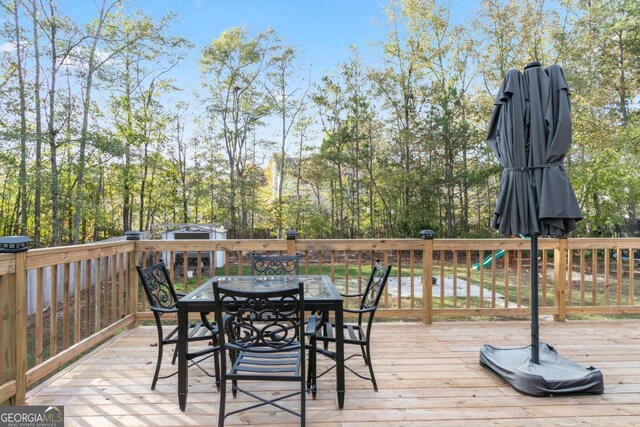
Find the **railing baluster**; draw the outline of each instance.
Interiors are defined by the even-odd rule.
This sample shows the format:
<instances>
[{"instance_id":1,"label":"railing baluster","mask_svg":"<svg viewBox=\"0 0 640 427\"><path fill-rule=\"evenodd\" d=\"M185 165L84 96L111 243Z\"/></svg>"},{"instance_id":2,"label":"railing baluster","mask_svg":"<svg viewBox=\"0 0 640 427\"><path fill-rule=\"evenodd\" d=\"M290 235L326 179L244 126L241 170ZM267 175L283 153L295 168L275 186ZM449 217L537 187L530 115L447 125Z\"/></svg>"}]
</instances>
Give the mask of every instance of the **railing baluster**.
<instances>
[{"instance_id":1,"label":"railing baluster","mask_svg":"<svg viewBox=\"0 0 640 427\"><path fill-rule=\"evenodd\" d=\"M81 261L78 261L73 264L74 266L74 328L73 343L76 343L80 341L81 325Z\"/></svg>"},{"instance_id":2,"label":"railing baluster","mask_svg":"<svg viewBox=\"0 0 640 427\"><path fill-rule=\"evenodd\" d=\"M183 287L183 291L188 294L188 256L189 252L184 250L183 255L183 260L182 267L183 275L182 273Z\"/></svg>"},{"instance_id":3,"label":"railing baluster","mask_svg":"<svg viewBox=\"0 0 640 427\"><path fill-rule=\"evenodd\" d=\"M617 291L616 300L618 305L621 305L622 297L623 276L622 257L622 253L619 247L617 250L616 266L617 270L617 284L616 293Z\"/></svg>"},{"instance_id":4,"label":"railing baluster","mask_svg":"<svg viewBox=\"0 0 640 427\"><path fill-rule=\"evenodd\" d=\"M573 267L574 263L573 261L574 257L573 250L569 248L568 253L568 265L567 267L569 275L568 280L568 285L567 306L574 306L573 297Z\"/></svg>"},{"instance_id":5,"label":"railing baluster","mask_svg":"<svg viewBox=\"0 0 640 427\"><path fill-rule=\"evenodd\" d=\"M628 287L628 305L634 305L634 249L629 247L629 256L628 267L629 275L628 282L629 280Z\"/></svg>"},{"instance_id":6,"label":"railing baluster","mask_svg":"<svg viewBox=\"0 0 640 427\"><path fill-rule=\"evenodd\" d=\"M358 275L358 293L362 293L362 284L363 280L362 275L362 252L358 251L357 261Z\"/></svg>"},{"instance_id":7,"label":"railing baluster","mask_svg":"<svg viewBox=\"0 0 640 427\"><path fill-rule=\"evenodd\" d=\"M58 309L57 305L58 297L57 295L58 291L58 265L55 264L50 267L51 279L51 286L50 293L51 291L50 310L50 327L49 356L52 357L57 354L57 313Z\"/></svg>"},{"instance_id":8,"label":"railing baluster","mask_svg":"<svg viewBox=\"0 0 640 427\"><path fill-rule=\"evenodd\" d=\"M610 270L610 259L609 261L610 253L610 249L607 247L604 251L604 292L605 306L609 306L610 296L610 284L609 280Z\"/></svg>"},{"instance_id":9,"label":"railing baluster","mask_svg":"<svg viewBox=\"0 0 640 427\"><path fill-rule=\"evenodd\" d=\"M108 290L110 286L109 275L109 256L102 257L102 265L103 269L102 274L102 304L103 312L102 325L105 326L108 324L109 302L109 292Z\"/></svg>"},{"instance_id":10,"label":"railing baluster","mask_svg":"<svg viewBox=\"0 0 640 427\"><path fill-rule=\"evenodd\" d=\"M402 308L402 303L401 305L402 297L402 260L401 253L398 249L397 254L397 307L398 309Z\"/></svg>"},{"instance_id":11,"label":"railing baluster","mask_svg":"<svg viewBox=\"0 0 640 427\"><path fill-rule=\"evenodd\" d=\"M201 251L197 251L196 262L196 287L200 286L202 284L201 271L202 255Z\"/></svg>"},{"instance_id":12,"label":"railing baluster","mask_svg":"<svg viewBox=\"0 0 640 427\"><path fill-rule=\"evenodd\" d=\"M330 253L330 273L331 279L334 283L335 281L335 250L331 250Z\"/></svg>"},{"instance_id":13,"label":"railing baluster","mask_svg":"<svg viewBox=\"0 0 640 427\"><path fill-rule=\"evenodd\" d=\"M67 349L69 346L70 312L70 292L69 288L70 284L70 264L65 262L64 267L63 285L64 293L63 320L63 349Z\"/></svg>"},{"instance_id":14,"label":"railing baluster","mask_svg":"<svg viewBox=\"0 0 640 427\"><path fill-rule=\"evenodd\" d=\"M452 288L453 294L453 308L457 308L457 292L458 278L457 274L458 268L458 255L457 250L453 249L453 284Z\"/></svg>"},{"instance_id":15,"label":"railing baluster","mask_svg":"<svg viewBox=\"0 0 640 427\"><path fill-rule=\"evenodd\" d=\"M116 257L117 278L118 276L117 285L117 294L118 302L117 319L122 318L125 311L124 300L125 285L124 278L125 267L123 254L117 254Z\"/></svg>"},{"instance_id":16,"label":"railing baluster","mask_svg":"<svg viewBox=\"0 0 640 427\"><path fill-rule=\"evenodd\" d=\"M542 277L542 293L541 306L544 307L548 306L547 302L548 290L547 292L548 286L548 271L547 250L543 248L542 253L541 265Z\"/></svg>"},{"instance_id":17,"label":"railing baluster","mask_svg":"<svg viewBox=\"0 0 640 427\"><path fill-rule=\"evenodd\" d=\"M522 250L517 250L516 266L517 264L516 273L516 303L517 307L522 307L522 279L523 259ZM534 262L533 260L534 254L530 254L530 263ZM531 305L533 295L531 295L529 300Z\"/></svg>"},{"instance_id":18,"label":"railing baluster","mask_svg":"<svg viewBox=\"0 0 640 427\"><path fill-rule=\"evenodd\" d=\"M118 300L117 287L117 268L116 261L117 255L113 255L109 257L111 269L110 270L110 290L111 312L111 322L115 322L117 318L117 304Z\"/></svg>"},{"instance_id":19,"label":"railing baluster","mask_svg":"<svg viewBox=\"0 0 640 427\"><path fill-rule=\"evenodd\" d=\"M440 308L444 308L445 306L445 251L441 249L440 254Z\"/></svg>"},{"instance_id":20,"label":"railing baluster","mask_svg":"<svg viewBox=\"0 0 640 427\"><path fill-rule=\"evenodd\" d=\"M479 308L483 308L484 306L484 264L484 260L485 254L484 256L485 250L479 250L479 257L478 261L479 267L479 305L478 303Z\"/></svg>"},{"instance_id":21,"label":"railing baluster","mask_svg":"<svg viewBox=\"0 0 640 427\"><path fill-rule=\"evenodd\" d=\"M491 308L496 308L496 301L497 285L496 270L497 272L496 259L496 251L492 249L492 261L491 265L492 275L492 287L491 304ZM506 253L505 251L505 255L506 257Z\"/></svg>"},{"instance_id":22,"label":"railing baluster","mask_svg":"<svg viewBox=\"0 0 640 427\"><path fill-rule=\"evenodd\" d=\"M593 248L592 251L592 306L597 306L597 302L598 280L598 276L597 253L597 249Z\"/></svg>"},{"instance_id":23,"label":"railing baluster","mask_svg":"<svg viewBox=\"0 0 640 427\"><path fill-rule=\"evenodd\" d=\"M470 308L471 306L471 284L472 280L471 275L471 252L470 250L466 250L466 283L467 281L466 290L466 308Z\"/></svg>"},{"instance_id":24,"label":"railing baluster","mask_svg":"<svg viewBox=\"0 0 640 427\"><path fill-rule=\"evenodd\" d=\"M415 253L412 248L409 253L410 265L409 264L410 274L410 308L413 309L415 308ZM431 282L427 283L423 284L423 286L431 286Z\"/></svg>"},{"instance_id":25,"label":"railing baluster","mask_svg":"<svg viewBox=\"0 0 640 427\"><path fill-rule=\"evenodd\" d=\"M344 260L345 258L344 267L345 271L344 271L345 291L348 295L349 291L349 256L347 250L345 250L344 253Z\"/></svg>"},{"instance_id":26,"label":"railing baluster","mask_svg":"<svg viewBox=\"0 0 640 427\"><path fill-rule=\"evenodd\" d=\"M44 297L43 284L43 268L38 268L36 272L36 313L35 336L35 356L36 364L42 363L43 358L43 301Z\"/></svg>"},{"instance_id":27,"label":"railing baluster","mask_svg":"<svg viewBox=\"0 0 640 427\"><path fill-rule=\"evenodd\" d=\"M85 332L82 336L88 336L92 334L90 317L91 315L92 285L91 287L92 281L91 260L85 260L85 278L84 282L85 290L85 303L83 306L85 316L84 323L84 328Z\"/></svg>"},{"instance_id":28,"label":"railing baluster","mask_svg":"<svg viewBox=\"0 0 640 427\"><path fill-rule=\"evenodd\" d=\"M584 306L585 304L585 262L584 249L579 250L580 258L579 256L580 268L580 306Z\"/></svg>"},{"instance_id":29,"label":"railing baluster","mask_svg":"<svg viewBox=\"0 0 640 427\"><path fill-rule=\"evenodd\" d=\"M510 278L509 274L510 264L510 250L506 250L504 255L504 259L505 281L504 304L505 309L509 307L510 298L509 279Z\"/></svg>"}]
</instances>

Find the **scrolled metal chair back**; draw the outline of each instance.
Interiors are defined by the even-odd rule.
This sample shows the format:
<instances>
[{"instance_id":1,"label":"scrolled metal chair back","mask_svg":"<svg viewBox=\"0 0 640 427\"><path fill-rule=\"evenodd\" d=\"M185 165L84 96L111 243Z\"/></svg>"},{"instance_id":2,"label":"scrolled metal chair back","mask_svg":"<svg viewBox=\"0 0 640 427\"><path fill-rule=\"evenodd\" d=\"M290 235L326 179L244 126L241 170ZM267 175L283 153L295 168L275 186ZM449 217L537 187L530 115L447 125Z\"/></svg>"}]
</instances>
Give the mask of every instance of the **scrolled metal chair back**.
<instances>
[{"instance_id":1,"label":"scrolled metal chair back","mask_svg":"<svg viewBox=\"0 0 640 427\"><path fill-rule=\"evenodd\" d=\"M137 265L137 269L148 299L151 306L161 308L171 308L175 306L178 299L164 262L160 261L159 263L145 269Z\"/></svg>"},{"instance_id":2,"label":"scrolled metal chair back","mask_svg":"<svg viewBox=\"0 0 640 427\"><path fill-rule=\"evenodd\" d=\"M267 275L267 276L290 275L297 275L299 271L299 255L272 256L266 255L253 255L251 260L252 270L252 275L257 276Z\"/></svg>"},{"instance_id":3,"label":"scrolled metal chair back","mask_svg":"<svg viewBox=\"0 0 640 427\"><path fill-rule=\"evenodd\" d=\"M217 320L222 326L223 338L227 348L241 351L272 352L292 350L299 347L304 320L303 313L304 300L302 282L297 287L274 291L262 292L247 292L229 289L219 286L215 281L213 285Z\"/></svg>"},{"instance_id":4,"label":"scrolled metal chair back","mask_svg":"<svg viewBox=\"0 0 640 427\"><path fill-rule=\"evenodd\" d=\"M361 301L361 309L377 307L386 285L391 268L391 266L386 267L380 264L378 259L376 260L373 265L372 273Z\"/></svg>"}]
</instances>

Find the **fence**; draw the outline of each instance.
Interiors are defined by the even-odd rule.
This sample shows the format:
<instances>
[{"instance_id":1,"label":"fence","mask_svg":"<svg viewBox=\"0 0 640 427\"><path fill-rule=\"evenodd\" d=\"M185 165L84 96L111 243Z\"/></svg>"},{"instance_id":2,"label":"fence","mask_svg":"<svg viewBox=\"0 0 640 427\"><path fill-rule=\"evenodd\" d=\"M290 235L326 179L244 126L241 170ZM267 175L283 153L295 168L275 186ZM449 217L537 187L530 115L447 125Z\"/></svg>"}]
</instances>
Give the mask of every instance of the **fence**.
<instances>
[{"instance_id":1,"label":"fence","mask_svg":"<svg viewBox=\"0 0 640 427\"><path fill-rule=\"evenodd\" d=\"M539 289L540 313L562 322L567 316L602 314L640 314L640 286L636 286L640 263L633 255L640 246L640 238L592 239L539 239L539 254L532 261L528 239L431 239L427 234L424 239L298 240L292 234L288 240L130 240L0 254L0 342L0 402L22 403L28 388L98 344L140 321L152 319L138 282L135 265L148 266L164 257L174 283L179 290L190 291L213 275L249 274L251 253L298 253L301 257L301 274L328 274L341 291L359 291L366 283L374 258L394 267L379 310L379 318L420 320L428 324L437 318L518 317L529 316L530 284L530 262L539 263ZM215 256L209 264L200 261L212 251L224 252L224 264L216 265ZM26 308L29 299L36 308L31 316ZM29 276L35 277L33 285L27 286Z\"/></svg>"}]
</instances>

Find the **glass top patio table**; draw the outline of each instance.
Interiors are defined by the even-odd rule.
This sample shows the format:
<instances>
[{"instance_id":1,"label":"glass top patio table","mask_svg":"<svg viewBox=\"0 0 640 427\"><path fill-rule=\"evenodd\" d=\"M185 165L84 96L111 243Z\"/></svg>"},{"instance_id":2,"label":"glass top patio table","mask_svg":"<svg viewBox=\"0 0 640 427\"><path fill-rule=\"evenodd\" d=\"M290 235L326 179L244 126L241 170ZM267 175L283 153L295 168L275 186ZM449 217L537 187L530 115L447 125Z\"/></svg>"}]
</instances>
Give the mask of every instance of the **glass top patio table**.
<instances>
[{"instance_id":1,"label":"glass top patio table","mask_svg":"<svg viewBox=\"0 0 640 427\"><path fill-rule=\"evenodd\" d=\"M214 297L212 285L213 281L218 281L219 286L239 290L252 292L271 291L290 288L297 285L300 281L304 283L304 289L305 303L315 305L321 302L321 300L342 300L342 298L329 276L323 275L290 275L286 276L224 276L216 277L204 283L198 288L180 300L181 302L198 301L213 301Z\"/></svg>"},{"instance_id":2,"label":"glass top patio table","mask_svg":"<svg viewBox=\"0 0 640 427\"><path fill-rule=\"evenodd\" d=\"M334 313L335 333L336 368L336 390L339 408L343 409L345 396L344 361L343 310L343 298L328 275L291 275L287 276L219 276L210 279L193 291L177 301L178 313L178 389L179 407L183 412L186 408L188 389L188 369L186 356L188 347L187 337L190 312L212 312L214 308L213 282L218 280L219 286L255 292L270 291L297 286L301 280L304 284L304 303L306 311L330 312Z\"/></svg>"}]
</instances>

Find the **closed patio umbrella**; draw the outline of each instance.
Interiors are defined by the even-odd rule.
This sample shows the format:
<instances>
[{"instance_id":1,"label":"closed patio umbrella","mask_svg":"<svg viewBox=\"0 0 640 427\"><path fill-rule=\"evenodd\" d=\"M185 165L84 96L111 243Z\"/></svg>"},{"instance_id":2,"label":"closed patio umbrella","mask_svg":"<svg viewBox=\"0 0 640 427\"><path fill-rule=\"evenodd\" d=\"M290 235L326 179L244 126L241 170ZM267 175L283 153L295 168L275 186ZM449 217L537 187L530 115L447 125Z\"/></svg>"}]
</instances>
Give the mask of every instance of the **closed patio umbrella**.
<instances>
[{"instance_id":1,"label":"closed patio umbrella","mask_svg":"<svg viewBox=\"0 0 640 427\"><path fill-rule=\"evenodd\" d=\"M509 70L506 74L501 87L494 102L494 107L489 126L487 141L503 169L500 188L492 225L504 235L528 234L534 234L538 232L537 216L535 208L535 193L531 183L531 175L527 173L528 155L526 134L528 127L527 96L524 77L519 70Z\"/></svg>"},{"instance_id":2,"label":"closed patio umbrella","mask_svg":"<svg viewBox=\"0 0 640 427\"><path fill-rule=\"evenodd\" d=\"M555 65L544 70L538 62L527 64L524 74L517 70L507 72L495 102L486 140L503 168L498 198L492 224L503 235L523 234L531 238L531 345L523 348L499 348L485 344L480 351L480 363L500 376L522 393L536 396L573 393L603 393L602 373L594 367L585 368L559 355L551 346L539 344L538 320L538 275L537 256L539 235L563 236L574 230L582 215L562 162L571 143L571 127L569 90L561 68Z\"/></svg>"}]
</instances>

